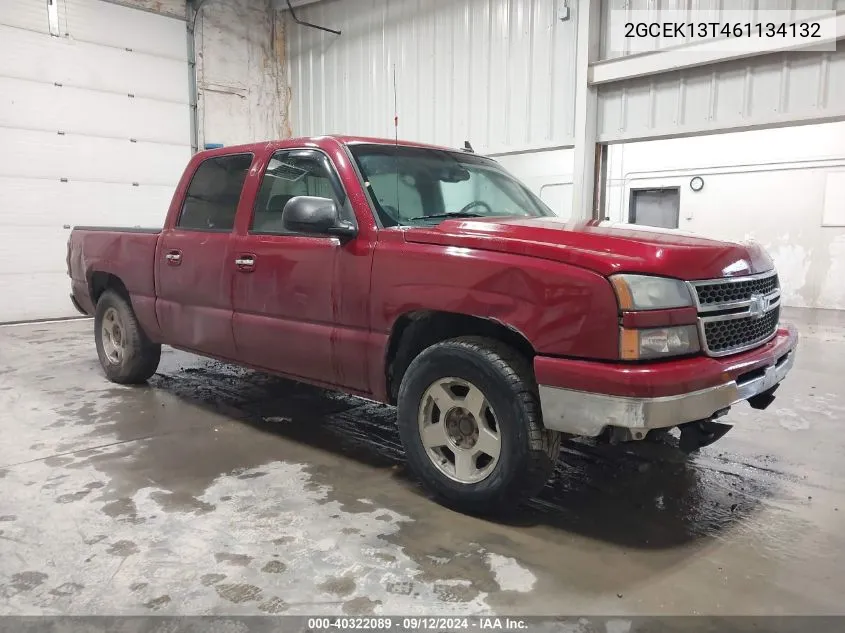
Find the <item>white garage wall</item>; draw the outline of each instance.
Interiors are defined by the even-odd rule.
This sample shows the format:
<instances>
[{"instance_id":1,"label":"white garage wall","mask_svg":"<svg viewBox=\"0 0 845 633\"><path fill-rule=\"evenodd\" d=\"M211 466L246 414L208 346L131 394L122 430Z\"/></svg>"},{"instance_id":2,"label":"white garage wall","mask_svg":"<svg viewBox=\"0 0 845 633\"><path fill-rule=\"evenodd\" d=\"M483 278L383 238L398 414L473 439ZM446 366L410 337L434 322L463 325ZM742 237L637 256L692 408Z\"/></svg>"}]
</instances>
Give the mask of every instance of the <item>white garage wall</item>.
<instances>
[{"instance_id":1,"label":"white garage wall","mask_svg":"<svg viewBox=\"0 0 845 633\"><path fill-rule=\"evenodd\" d=\"M287 22L294 134L313 135L336 133L389 137L395 135L393 71L395 65L400 138L460 147L468 138L476 149L488 152L571 143L574 118L573 105L574 80L575 18L561 21L558 11L563 4L549 0L325 0L295 10L300 19L342 30L340 37Z\"/></svg>"},{"instance_id":2,"label":"white garage wall","mask_svg":"<svg viewBox=\"0 0 845 633\"><path fill-rule=\"evenodd\" d=\"M493 157L501 164L529 187L558 215L567 219L571 217L574 154L574 150L554 150L550 151L533 152Z\"/></svg>"},{"instance_id":3,"label":"white garage wall","mask_svg":"<svg viewBox=\"0 0 845 633\"><path fill-rule=\"evenodd\" d=\"M0 321L75 315L68 301L64 257L69 225L102 224L161 226L175 185L190 155L190 130L188 45L185 0L62 0L56 4L57 15L52 38L46 0L0 0L0 95L14 97L0 99L0 138L6 151L0 157L0 184L5 198L0 213L0 291L5 296L22 296L23 303L8 303L0 309ZM208 0L197 23L197 46L199 142L232 144L289 136L285 82L284 21L271 8L268 0ZM131 13L131 25L127 26L127 8L140 9ZM32 259L34 248L42 255Z\"/></svg>"},{"instance_id":4,"label":"white garage wall","mask_svg":"<svg viewBox=\"0 0 845 633\"><path fill-rule=\"evenodd\" d=\"M0 321L67 316L75 313L67 297L69 291L65 259L69 226L83 224L161 225L179 174L190 155L190 119L185 22L94 0L64 0L56 5L52 34L47 3L28 0L0 0L0 146L0 183L4 199L0 209L0 295L11 299L0 305Z\"/></svg>"},{"instance_id":5,"label":"white garage wall","mask_svg":"<svg viewBox=\"0 0 845 633\"><path fill-rule=\"evenodd\" d=\"M288 114L289 93L287 89L285 54L285 25L283 17L272 8L270 0L208 0L203 5L196 23L196 37L198 145L201 150L206 143L232 145L291 136ZM168 15L177 14L184 18L186 14L185 2L181 0L121 0L117 3Z\"/></svg>"}]
</instances>

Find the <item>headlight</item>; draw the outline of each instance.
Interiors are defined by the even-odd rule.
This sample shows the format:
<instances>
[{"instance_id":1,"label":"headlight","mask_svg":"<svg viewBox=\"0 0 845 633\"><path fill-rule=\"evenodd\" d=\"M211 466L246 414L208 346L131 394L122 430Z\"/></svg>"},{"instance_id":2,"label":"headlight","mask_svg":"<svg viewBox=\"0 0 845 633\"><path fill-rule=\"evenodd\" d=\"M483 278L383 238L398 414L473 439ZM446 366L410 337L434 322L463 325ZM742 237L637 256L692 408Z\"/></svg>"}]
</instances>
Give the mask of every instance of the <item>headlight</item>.
<instances>
[{"instance_id":1,"label":"headlight","mask_svg":"<svg viewBox=\"0 0 845 633\"><path fill-rule=\"evenodd\" d=\"M680 280L644 275L620 274L609 277L622 310L643 310L666 309L693 306L692 299L687 284Z\"/></svg>"},{"instance_id":2,"label":"headlight","mask_svg":"<svg viewBox=\"0 0 845 633\"><path fill-rule=\"evenodd\" d=\"M620 355L623 360L642 360L662 357L683 355L695 353L701 349L696 325L685 325L672 327L648 329L628 329L622 328L620 339Z\"/></svg>"}]
</instances>

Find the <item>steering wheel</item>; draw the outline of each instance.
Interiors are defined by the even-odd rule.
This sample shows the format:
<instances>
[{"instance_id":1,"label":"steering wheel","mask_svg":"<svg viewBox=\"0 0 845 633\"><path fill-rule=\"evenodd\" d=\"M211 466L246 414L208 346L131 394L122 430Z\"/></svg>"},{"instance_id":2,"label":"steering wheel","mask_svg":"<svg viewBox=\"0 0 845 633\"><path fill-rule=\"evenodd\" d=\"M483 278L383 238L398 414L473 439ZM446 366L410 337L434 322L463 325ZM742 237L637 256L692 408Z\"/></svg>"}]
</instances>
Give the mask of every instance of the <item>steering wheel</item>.
<instances>
[{"instance_id":1,"label":"steering wheel","mask_svg":"<svg viewBox=\"0 0 845 633\"><path fill-rule=\"evenodd\" d=\"M485 202L481 200L476 200L469 203L462 208L458 213L465 213L476 207L484 207L489 214L493 215L493 210L490 205Z\"/></svg>"}]
</instances>

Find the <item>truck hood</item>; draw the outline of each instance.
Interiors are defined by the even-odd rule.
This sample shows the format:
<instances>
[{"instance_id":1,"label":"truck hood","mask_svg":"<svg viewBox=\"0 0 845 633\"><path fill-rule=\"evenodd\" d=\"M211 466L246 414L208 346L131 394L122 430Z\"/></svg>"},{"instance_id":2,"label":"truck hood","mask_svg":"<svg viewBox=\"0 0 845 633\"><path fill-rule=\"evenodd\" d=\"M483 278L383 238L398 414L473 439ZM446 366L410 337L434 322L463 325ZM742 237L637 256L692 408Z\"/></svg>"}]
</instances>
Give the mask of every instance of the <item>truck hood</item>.
<instances>
[{"instance_id":1,"label":"truck hood","mask_svg":"<svg viewBox=\"0 0 845 633\"><path fill-rule=\"evenodd\" d=\"M481 218L447 220L434 227L413 227L404 229L405 241L411 242L508 253L553 260L591 270L603 275L621 272L663 275L688 280L720 278L765 272L773 268L772 260L757 243L735 243L719 241L673 230L592 221L572 222L553 217L538 218Z\"/></svg>"}]
</instances>

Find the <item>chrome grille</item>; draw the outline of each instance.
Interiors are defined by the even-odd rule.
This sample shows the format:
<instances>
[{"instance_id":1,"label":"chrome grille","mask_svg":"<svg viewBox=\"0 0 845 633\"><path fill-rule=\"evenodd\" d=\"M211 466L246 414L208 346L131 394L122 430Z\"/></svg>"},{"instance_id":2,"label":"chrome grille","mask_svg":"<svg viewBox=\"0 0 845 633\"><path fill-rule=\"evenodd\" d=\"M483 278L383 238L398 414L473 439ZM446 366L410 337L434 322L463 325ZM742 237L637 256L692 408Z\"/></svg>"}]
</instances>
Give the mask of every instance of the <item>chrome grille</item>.
<instances>
[{"instance_id":1,"label":"chrome grille","mask_svg":"<svg viewBox=\"0 0 845 633\"><path fill-rule=\"evenodd\" d=\"M710 356L724 356L754 348L773 338L777 330L780 312L780 290L778 277L774 270L767 273L747 277L731 278L690 282L699 314L699 330L703 348Z\"/></svg>"},{"instance_id":2,"label":"chrome grille","mask_svg":"<svg viewBox=\"0 0 845 633\"><path fill-rule=\"evenodd\" d=\"M725 352L729 353L736 349L760 344L768 340L775 331L779 321L780 308L777 307L761 318L755 318L747 316L726 320L704 321L704 328L708 351L716 355Z\"/></svg>"},{"instance_id":3,"label":"chrome grille","mask_svg":"<svg viewBox=\"0 0 845 633\"><path fill-rule=\"evenodd\" d=\"M703 307L749 300L754 294L767 295L779 288L778 278L776 274L767 277L742 281L726 282L696 286L699 304Z\"/></svg>"}]
</instances>

